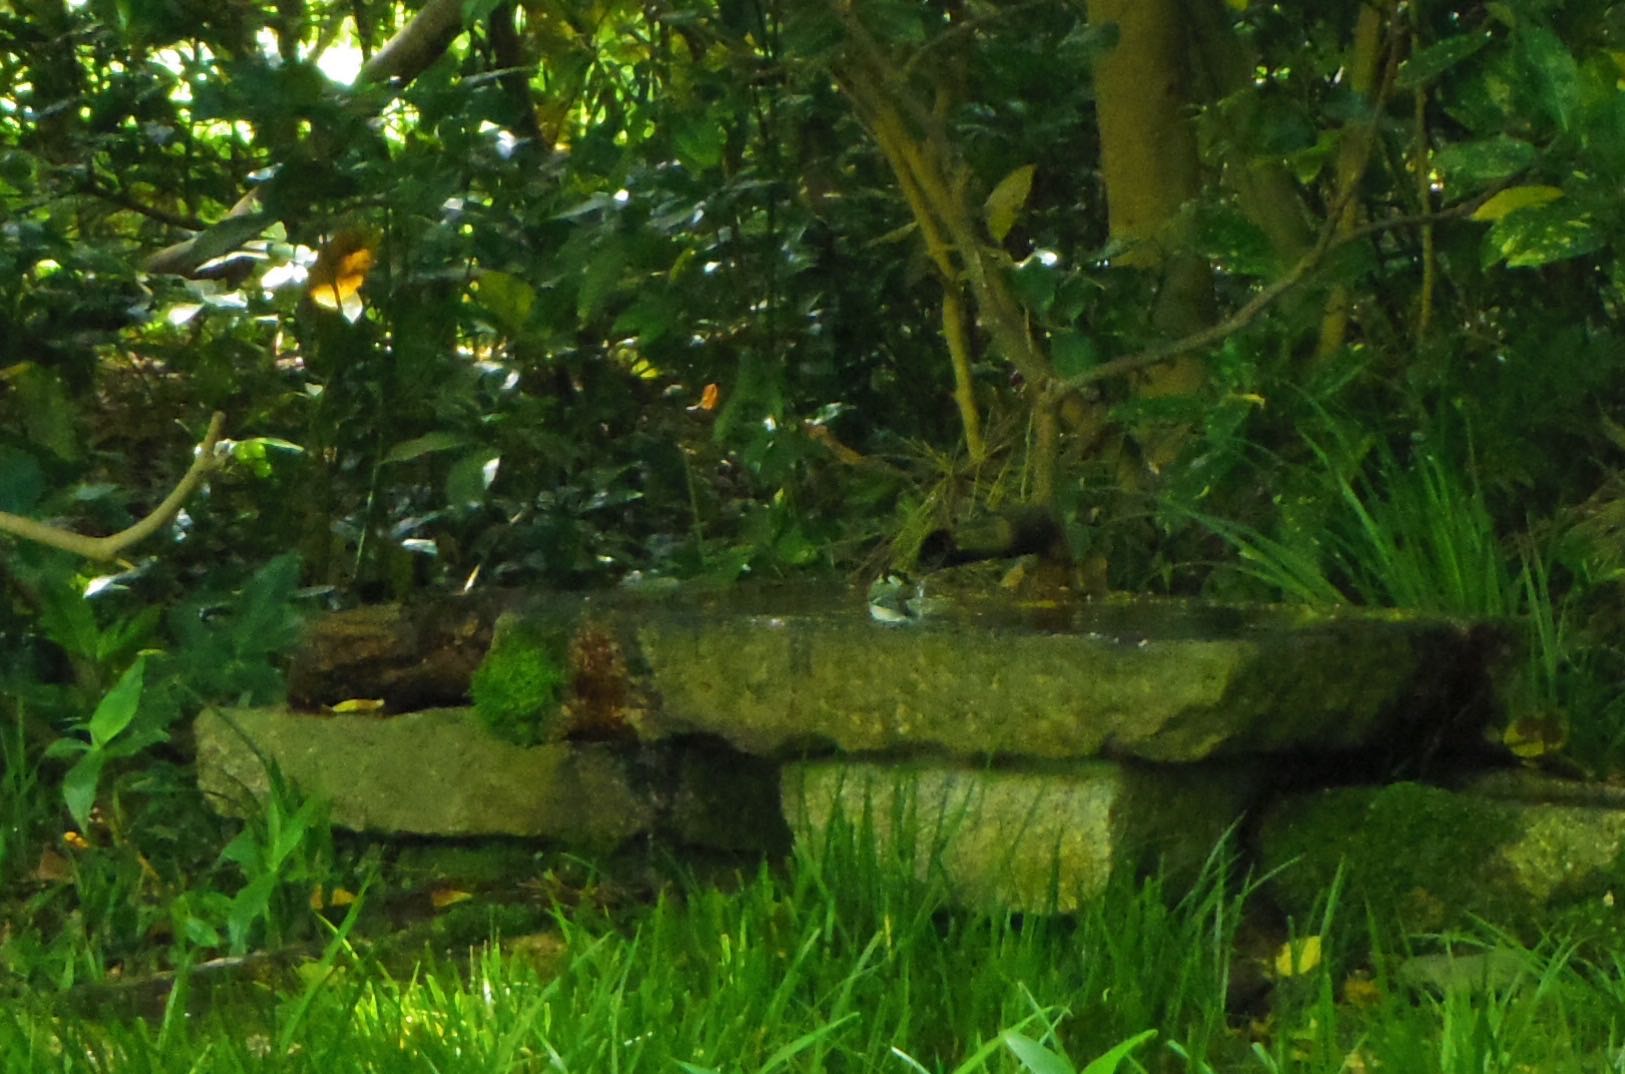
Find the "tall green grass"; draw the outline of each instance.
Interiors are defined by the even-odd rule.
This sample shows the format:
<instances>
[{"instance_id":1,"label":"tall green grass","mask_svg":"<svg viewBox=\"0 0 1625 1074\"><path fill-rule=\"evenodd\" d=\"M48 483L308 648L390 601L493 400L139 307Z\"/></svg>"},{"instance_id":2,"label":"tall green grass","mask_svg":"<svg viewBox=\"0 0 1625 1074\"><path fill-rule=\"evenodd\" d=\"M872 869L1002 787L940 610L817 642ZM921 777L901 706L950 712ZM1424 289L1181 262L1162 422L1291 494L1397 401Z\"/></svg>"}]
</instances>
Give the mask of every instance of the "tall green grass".
<instances>
[{"instance_id":1,"label":"tall green grass","mask_svg":"<svg viewBox=\"0 0 1625 1074\"><path fill-rule=\"evenodd\" d=\"M1313 971L1277 982L1268 1014L1240 1015L1226 1008L1244 894L1226 888L1222 854L1191 893L1171 900L1158 883L1119 884L1074 918L976 914L950 909L935 884L913 880L903 863L879 861L856 839L829 839L817 858L801 857L786 870L764 866L724 888L685 880L629 922L590 913L560 913L547 936L478 948L461 964L430 962L408 975L391 974L340 938L282 989L255 989L229 1005L188 1016L183 988L159 1020L129 1021L65 1016L38 1002L0 1009L0 1072L311 1071L323 1074L553 1071L598 1074L749 1072L1038 1072L1250 1072L1608 1070L1625 1039L1623 967L1582 965L1568 946L1518 954L1518 972L1493 984L1407 985L1395 954L1369 968L1375 995L1355 1003L1346 996L1352 944L1333 944Z\"/></svg>"},{"instance_id":2,"label":"tall green grass","mask_svg":"<svg viewBox=\"0 0 1625 1074\"><path fill-rule=\"evenodd\" d=\"M1506 552L1477 482L1437 454L1423 450L1405 461L1379 445L1371 468L1341 439L1334 438L1335 450L1309 441L1320 470L1305 483L1320 488L1325 509L1310 515L1321 523L1313 530L1287 526L1280 536L1205 513L1173 507L1223 538L1239 555L1236 568L1293 601L1323 607L1354 603L1476 618L1507 618L1525 609L1527 592L1518 555Z\"/></svg>"}]
</instances>

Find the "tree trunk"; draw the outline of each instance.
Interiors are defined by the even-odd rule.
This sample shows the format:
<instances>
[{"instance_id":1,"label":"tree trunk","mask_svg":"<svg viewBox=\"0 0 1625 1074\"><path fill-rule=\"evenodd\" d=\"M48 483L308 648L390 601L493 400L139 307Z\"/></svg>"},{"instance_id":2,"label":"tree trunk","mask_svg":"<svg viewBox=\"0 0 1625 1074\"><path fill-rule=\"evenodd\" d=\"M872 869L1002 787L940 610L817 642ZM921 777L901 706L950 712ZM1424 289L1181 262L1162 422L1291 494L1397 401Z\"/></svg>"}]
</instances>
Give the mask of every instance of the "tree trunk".
<instances>
[{"instance_id":1,"label":"tree trunk","mask_svg":"<svg viewBox=\"0 0 1625 1074\"><path fill-rule=\"evenodd\" d=\"M1214 315L1211 274L1205 261L1189 252L1180 222L1180 208L1201 191L1201 176L1195 134L1189 119L1192 105L1184 73L1187 66L1186 17L1182 0L1088 0L1087 13L1092 24L1116 23L1119 35L1116 45L1095 65L1096 108L1112 239L1130 245L1117 264L1160 273L1159 293L1151 314L1152 328L1167 339L1189 334L1210 323ZM1187 356L1150 368L1138 379L1137 392L1144 397L1194 394L1203 384L1206 370L1200 357ZM1155 471L1175 459L1188 431L1166 428L1140 430L1136 435L1148 466Z\"/></svg>"}]
</instances>

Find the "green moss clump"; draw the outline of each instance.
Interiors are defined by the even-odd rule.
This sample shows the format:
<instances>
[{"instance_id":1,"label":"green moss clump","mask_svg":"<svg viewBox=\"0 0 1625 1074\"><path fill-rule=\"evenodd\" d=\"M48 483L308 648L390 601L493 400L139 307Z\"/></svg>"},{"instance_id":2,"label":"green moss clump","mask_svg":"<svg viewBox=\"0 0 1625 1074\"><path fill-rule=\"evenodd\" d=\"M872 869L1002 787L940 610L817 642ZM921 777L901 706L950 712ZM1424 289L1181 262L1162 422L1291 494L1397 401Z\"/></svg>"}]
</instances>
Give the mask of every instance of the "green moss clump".
<instances>
[{"instance_id":1,"label":"green moss clump","mask_svg":"<svg viewBox=\"0 0 1625 1074\"><path fill-rule=\"evenodd\" d=\"M507 614L496 623L491 646L472 678L471 690L475 711L487 728L506 741L529 747L547 740L556 731L562 694L568 678L567 662L568 636L564 631L529 622Z\"/></svg>"}]
</instances>

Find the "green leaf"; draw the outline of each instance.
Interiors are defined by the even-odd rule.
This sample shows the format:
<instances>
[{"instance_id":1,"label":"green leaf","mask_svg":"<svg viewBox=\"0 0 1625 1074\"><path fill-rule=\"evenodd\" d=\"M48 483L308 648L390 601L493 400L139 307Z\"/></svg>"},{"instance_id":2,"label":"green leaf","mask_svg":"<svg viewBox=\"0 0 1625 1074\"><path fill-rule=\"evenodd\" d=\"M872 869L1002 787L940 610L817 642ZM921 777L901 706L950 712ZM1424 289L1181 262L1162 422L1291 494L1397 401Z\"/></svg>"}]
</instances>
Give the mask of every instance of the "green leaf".
<instances>
[{"instance_id":1,"label":"green leaf","mask_svg":"<svg viewBox=\"0 0 1625 1074\"><path fill-rule=\"evenodd\" d=\"M1530 143L1503 134L1476 141L1455 143L1441 148L1434 156L1434 164L1453 181L1466 183L1493 182L1505 179L1523 170L1533 163L1538 153Z\"/></svg>"},{"instance_id":2,"label":"green leaf","mask_svg":"<svg viewBox=\"0 0 1625 1074\"><path fill-rule=\"evenodd\" d=\"M620 282L622 270L626 260L626 251L620 241L612 240L601 245L590 257L584 269L577 295L577 312L579 320L583 322L589 321Z\"/></svg>"},{"instance_id":3,"label":"green leaf","mask_svg":"<svg viewBox=\"0 0 1625 1074\"><path fill-rule=\"evenodd\" d=\"M1519 54L1531 71L1541 103L1549 115L1563 128L1567 129L1579 103L1580 83L1578 64L1570 50L1556 34L1546 28L1526 24L1520 28L1516 39Z\"/></svg>"},{"instance_id":4,"label":"green leaf","mask_svg":"<svg viewBox=\"0 0 1625 1074\"><path fill-rule=\"evenodd\" d=\"M1020 302L1033 313L1042 316L1048 312L1056 296L1060 275L1056 269L1046 265L1035 255L1018 264L1010 276L1012 289Z\"/></svg>"},{"instance_id":5,"label":"green leaf","mask_svg":"<svg viewBox=\"0 0 1625 1074\"><path fill-rule=\"evenodd\" d=\"M689 171L697 174L717 166L721 162L727 136L720 123L708 115L700 115L682 123L677 127L674 137L674 142L680 162Z\"/></svg>"},{"instance_id":6,"label":"green leaf","mask_svg":"<svg viewBox=\"0 0 1625 1074\"><path fill-rule=\"evenodd\" d=\"M1486 239L1490 255L1488 263L1503 259L1509 267L1534 267L1587 254L1601 248L1605 237L1594 225L1591 215L1572 202L1564 201L1509 213L1492 227Z\"/></svg>"},{"instance_id":7,"label":"green leaf","mask_svg":"<svg viewBox=\"0 0 1625 1074\"><path fill-rule=\"evenodd\" d=\"M458 449L466 446L468 441L463 435L445 431L435 431L397 444L385 455L383 462L387 464L408 461L429 454Z\"/></svg>"},{"instance_id":8,"label":"green leaf","mask_svg":"<svg viewBox=\"0 0 1625 1074\"><path fill-rule=\"evenodd\" d=\"M1157 1036L1157 1029L1148 1029L1121 1042L1091 1062L1083 1069L1082 1074L1113 1074L1124 1059L1141 1045Z\"/></svg>"},{"instance_id":9,"label":"green leaf","mask_svg":"<svg viewBox=\"0 0 1625 1074\"><path fill-rule=\"evenodd\" d=\"M663 291L653 290L641 294L634 302L616 318L613 329L617 336L632 334L636 336L640 345L646 347L669 334L672 328L680 322L682 311L677 301L669 294Z\"/></svg>"},{"instance_id":10,"label":"green leaf","mask_svg":"<svg viewBox=\"0 0 1625 1074\"><path fill-rule=\"evenodd\" d=\"M252 576L241 592L238 605L227 626L238 654L275 652L296 640L300 618L290 605L299 580L300 558L292 553L285 553L274 558Z\"/></svg>"},{"instance_id":11,"label":"green leaf","mask_svg":"<svg viewBox=\"0 0 1625 1074\"><path fill-rule=\"evenodd\" d=\"M65 803L78 828L82 830L88 827L91 811L94 805L99 778L108 756L94 748L83 754L64 776L62 783L62 792Z\"/></svg>"},{"instance_id":12,"label":"green leaf","mask_svg":"<svg viewBox=\"0 0 1625 1074\"><path fill-rule=\"evenodd\" d=\"M1544 205L1563 198L1563 191L1559 188L1547 185L1521 185L1500 191L1480 205L1469 218L1475 221L1497 221L1514 212Z\"/></svg>"},{"instance_id":13,"label":"green leaf","mask_svg":"<svg viewBox=\"0 0 1625 1074\"><path fill-rule=\"evenodd\" d=\"M516 276L501 271L485 271L473 284L479 303L492 314L509 333L518 333L527 324L534 306L536 292L532 285Z\"/></svg>"},{"instance_id":14,"label":"green leaf","mask_svg":"<svg viewBox=\"0 0 1625 1074\"><path fill-rule=\"evenodd\" d=\"M256 437L232 442L229 451L232 459L245 467L257 477L268 477L272 472L271 460L277 454L302 454L304 450L300 445L276 437Z\"/></svg>"},{"instance_id":15,"label":"green leaf","mask_svg":"<svg viewBox=\"0 0 1625 1074\"><path fill-rule=\"evenodd\" d=\"M461 8L462 20L462 26L470 28L477 26L487 21L495 10L500 7L504 0L462 0Z\"/></svg>"},{"instance_id":16,"label":"green leaf","mask_svg":"<svg viewBox=\"0 0 1625 1074\"><path fill-rule=\"evenodd\" d=\"M26 440L47 450L61 460L76 461L83 454L83 444L76 425L76 408L65 384L55 371L32 363L25 363L21 372L10 377L8 382L14 394L14 404L10 412Z\"/></svg>"},{"instance_id":17,"label":"green leaf","mask_svg":"<svg viewBox=\"0 0 1625 1074\"><path fill-rule=\"evenodd\" d=\"M44 491L45 483L42 469L34 455L19 448L0 444L0 510L21 514L33 508Z\"/></svg>"},{"instance_id":18,"label":"green leaf","mask_svg":"<svg viewBox=\"0 0 1625 1074\"><path fill-rule=\"evenodd\" d=\"M1450 68L1479 51L1490 41L1489 35L1482 32L1472 32L1443 39L1413 55L1401 68L1397 84L1402 88L1414 88L1432 81Z\"/></svg>"},{"instance_id":19,"label":"green leaf","mask_svg":"<svg viewBox=\"0 0 1625 1074\"><path fill-rule=\"evenodd\" d=\"M231 949L234 954L243 954L247 949L251 930L255 922L266 917L269 909L271 897L279 880L275 873L264 873L251 879L249 883L233 897L226 921Z\"/></svg>"},{"instance_id":20,"label":"green leaf","mask_svg":"<svg viewBox=\"0 0 1625 1074\"><path fill-rule=\"evenodd\" d=\"M473 506L484 502L487 490L497 474L501 458L500 452L493 448L481 448L454 463L447 476L445 485L446 501L455 506Z\"/></svg>"},{"instance_id":21,"label":"green leaf","mask_svg":"<svg viewBox=\"0 0 1625 1074\"><path fill-rule=\"evenodd\" d=\"M1036 168L1034 164L1025 164L1014 169L1001 180L987 197L984 207L984 217L989 231L995 241L1002 243L1015 223L1030 194Z\"/></svg>"},{"instance_id":22,"label":"green leaf","mask_svg":"<svg viewBox=\"0 0 1625 1074\"><path fill-rule=\"evenodd\" d=\"M1051 343L1051 353L1056 372L1062 378L1070 378L1098 364L1100 360L1100 353L1092 338L1078 331L1062 331L1055 334Z\"/></svg>"},{"instance_id":23,"label":"green leaf","mask_svg":"<svg viewBox=\"0 0 1625 1074\"><path fill-rule=\"evenodd\" d=\"M138 711L143 689L146 658L144 654L137 657L122 674L118 682L99 702L88 726L92 744L95 749L104 748L127 727Z\"/></svg>"},{"instance_id":24,"label":"green leaf","mask_svg":"<svg viewBox=\"0 0 1625 1074\"><path fill-rule=\"evenodd\" d=\"M1036 1040L1014 1031L1007 1031L1000 1035L1005 1045L1031 1074L1077 1074L1076 1070L1067 1058L1045 1047Z\"/></svg>"}]
</instances>

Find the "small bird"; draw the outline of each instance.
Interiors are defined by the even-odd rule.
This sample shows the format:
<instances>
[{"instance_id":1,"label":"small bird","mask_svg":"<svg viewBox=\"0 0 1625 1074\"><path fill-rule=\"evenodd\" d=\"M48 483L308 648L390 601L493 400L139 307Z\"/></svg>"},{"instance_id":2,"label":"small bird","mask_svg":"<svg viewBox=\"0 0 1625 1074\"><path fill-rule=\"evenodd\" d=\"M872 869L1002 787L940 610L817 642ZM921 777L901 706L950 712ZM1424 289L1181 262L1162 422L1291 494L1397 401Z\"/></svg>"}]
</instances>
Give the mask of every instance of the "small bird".
<instances>
[{"instance_id":1,"label":"small bird","mask_svg":"<svg viewBox=\"0 0 1625 1074\"><path fill-rule=\"evenodd\" d=\"M1047 507L1026 505L931 532L922 541L916 563L920 570L932 570L992 559L1006 559L1032 555L1060 564L1070 564L1072 557L1065 532L1054 512Z\"/></svg>"}]
</instances>

